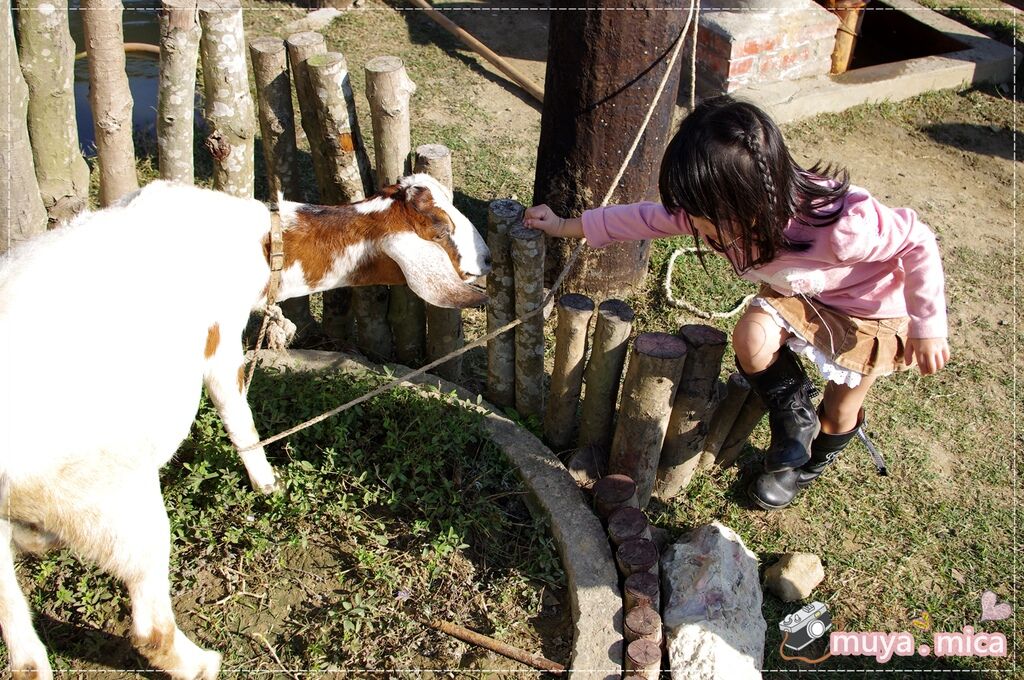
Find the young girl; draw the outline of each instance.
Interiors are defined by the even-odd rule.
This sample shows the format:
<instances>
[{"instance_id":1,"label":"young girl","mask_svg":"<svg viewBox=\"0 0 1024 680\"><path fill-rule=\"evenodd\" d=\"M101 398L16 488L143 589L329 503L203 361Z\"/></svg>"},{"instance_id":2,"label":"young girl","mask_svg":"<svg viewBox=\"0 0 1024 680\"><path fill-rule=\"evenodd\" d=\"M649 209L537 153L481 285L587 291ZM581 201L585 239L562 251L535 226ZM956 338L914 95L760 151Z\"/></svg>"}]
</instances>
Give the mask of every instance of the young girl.
<instances>
[{"instance_id":1,"label":"young girl","mask_svg":"<svg viewBox=\"0 0 1024 680\"><path fill-rule=\"evenodd\" d=\"M757 107L725 96L703 101L683 122L663 155L659 183L662 204L644 203L586 210L580 218L560 218L545 204L527 209L525 224L556 237L584 237L596 249L615 241L647 239L688 234L697 237L699 257L701 240L729 260L739 277L761 283L761 289L735 327L732 339L739 369L768 407L771 441L762 469L749 488L753 500L766 509L783 508L832 463L864 424L863 401L877 377L916 365L924 376L942 369L949 359L943 272L935 237L912 210L887 208L830 166L802 169L790 156L777 125ZM812 387L797 355L813 360L828 383L817 411L811 403Z\"/></svg>"}]
</instances>

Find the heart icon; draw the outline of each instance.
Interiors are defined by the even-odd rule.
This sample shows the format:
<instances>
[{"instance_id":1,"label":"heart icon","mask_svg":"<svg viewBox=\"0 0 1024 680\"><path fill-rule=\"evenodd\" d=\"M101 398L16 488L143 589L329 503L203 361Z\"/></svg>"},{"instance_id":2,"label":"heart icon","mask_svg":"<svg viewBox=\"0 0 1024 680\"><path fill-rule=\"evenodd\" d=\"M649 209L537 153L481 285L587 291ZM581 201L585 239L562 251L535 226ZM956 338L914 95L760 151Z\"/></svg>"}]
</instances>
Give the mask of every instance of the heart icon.
<instances>
[{"instance_id":1,"label":"heart icon","mask_svg":"<svg viewBox=\"0 0 1024 680\"><path fill-rule=\"evenodd\" d=\"M911 620L912 625L926 631L931 629L931 623L930 614L926 611L922 611L919 616Z\"/></svg>"},{"instance_id":2,"label":"heart icon","mask_svg":"<svg viewBox=\"0 0 1024 680\"><path fill-rule=\"evenodd\" d=\"M1007 619L1011 616L1012 612L1011 606L1007 602L997 603L997 596L991 591L985 591L982 596L981 601L982 610L981 621L990 620L995 621Z\"/></svg>"}]
</instances>

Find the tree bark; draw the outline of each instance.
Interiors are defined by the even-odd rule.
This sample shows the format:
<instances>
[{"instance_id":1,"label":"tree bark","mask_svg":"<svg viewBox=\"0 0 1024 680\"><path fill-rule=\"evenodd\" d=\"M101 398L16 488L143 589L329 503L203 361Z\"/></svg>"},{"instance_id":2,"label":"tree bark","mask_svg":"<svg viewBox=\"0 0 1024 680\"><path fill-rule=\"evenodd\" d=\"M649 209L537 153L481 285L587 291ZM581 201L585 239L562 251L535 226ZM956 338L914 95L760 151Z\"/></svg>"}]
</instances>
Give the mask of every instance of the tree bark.
<instances>
[{"instance_id":1,"label":"tree bark","mask_svg":"<svg viewBox=\"0 0 1024 680\"><path fill-rule=\"evenodd\" d=\"M437 307L424 302L426 318L426 361L431 362L465 346L461 310ZM452 153L446 146L439 144L425 144L417 147L415 151L414 172L428 174L450 190L453 190ZM452 382L458 382L462 376L462 356L460 355L437 367L434 372L438 375Z\"/></svg>"},{"instance_id":2,"label":"tree bark","mask_svg":"<svg viewBox=\"0 0 1024 680\"><path fill-rule=\"evenodd\" d=\"M543 315L539 313L515 327L515 409L522 416L541 416L544 411L544 348L545 348ZM514 268L515 292L515 316L520 318L541 306L544 299L543 272L545 256L543 231L518 226L510 232L511 252Z\"/></svg>"},{"instance_id":3,"label":"tree bark","mask_svg":"<svg viewBox=\"0 0 1024 680\"><path fill-rule=\"evenodd\" d=\"M199 25L197 0L163 0L160 18L160 61L157 114L158 167L162 179L190 184L194 183L194 126L195 93L201 31Z\"/></svg>"},{"instance_id":4,"label":"tree bark","mask_svg":"<svg viewBox=\"0 0 1024 680\"><path fill-rule=\"evenodd\" d=\"M301 32L289 36L286 41L289 63L299 105L301 125L308 143L309 151L312 158L317 187L322 191L329 183L324 174L325 165L322 158L322 152L319 141L323 136L311 84L307 72L306 60L315 55L326 53L326 42L322 34L314 32ZM327 198L315 196L316 192L306 191L305 200L311 202L317 200L327 202ZM364 187L364 191L371 191L373 187Z\"/></svg>"},{"instance_id":5,"label":"tree bark","mask_svg":"<svg viewBox=\"0 0 1024 680\"><path fill-rule=\"evenodd\" d=\"M544 423L544 437L556 452L568 449L573 438L580 398L587 348L589 322L594 310L594 302L588 297L577 294L566 294L558 300L558 322L556 330L555 353L548 400Z\"/></svg>"},{"instance_id":6,"label":"tree bark","mask_svg":"<svg viewBox=\"0 0 1024 680\"><path fill-rule=\"evenodd\" d=\"M607 470L607 457L612 441L616 404L623 370L628 350L628 342L634 316L633 310L624 301L612 299L601 303L598 308L591 354L584 375L585 390L580 419L578 447L595 446L596 463L600 470Z\"/></svg>"},{"instance_id":7,"label":"tree bark","mask_svg":"<svg viewBox=\"0 0 1024 680\"><path fill-rule=\"evenodd\" d=\"M549 204L559 215L578 216L601 201L613 182L653 100L687 15L682 1L633 0L627 4L630 11L602 11L611 8L622 9L622 2L596 0L585 10L551 12L544 103L534 193L534 202ZM649 254L648 242L634 241L585 252L567 280L566 288L600 298L623 294L644 278ZM657 198L657 178L661 155L667 143L678 88L680 67L674 68L645 133L612 197L613 204ZM565 239L552 239L546 279L551 282L564 265L575 243ZM552 10L575 7L579 4L567 0L554 0ZM677 7L681 11L658 11Z\"/></svg>"},{"instance_id":8,"label":"tree bark","mask_svg":"<svg viewBox=\"0 0 1024 680\"><path fill-rule=\"evenodd\" d=\"M487 307L487 332L491 333L513 321L515 317L515 296L514 275L510 249L509 234L514 227L522 223L524 208L517 202L506 198L490 202L488 214L487 244L492 258L492 269L487 278L487 293L489 300ZM499 406L512 406L515 402L515 335L513 329L487 341L488 361L487 400Z\"/></svg>"},{"instance_id":9,"label":"tree bark","mask_svg":"<svg viewBox=\"0 0 1024 680\"><path fill-rule=\"evenodd\" d=\"M132 113L133 103L125 70L125 57L122 24L123 4L118 0L84 0L82 4L82 19L88 56L90 102L92 110L99 169L101 205L106 206L138 188L132 132Z\"/></svg>"},{"instance_id":10,"label":"tree bark","mask_svg":"<svg viewBox=\"0 0 1024 680\"><path fill-rule=\"evenodd\" d=\"M254 151L255 123L254 108L249 86L242 13L238 0L205 0L200 9L200 20L202 28L201 47L205 97L205 117L211 129L205 143L214 160L213 180L215 188L235 196L250 198L254 197Z\"/></svg>"},{"instance_id":11,"label":"tree bark","mask_svg":"<svg viewBox=\"0 0 1024 680\"><path fill-rule=\"evenodd\" d=\"M28 126L39 190L51 224L67 220L87 207L89 176L88 166L79 149L73 88L75 47L70 35L67 0L19 0L19 42L21 68L29 91Z\"/></svg>"},{"instance_id":12,"label":"tree bark","mask_svg":"<svg viewBox=\"0 0 1024 680\"><path fill-rule=\"evenodd\" d=\"M28 128L26 119L29 95L28 88L23 78L15 43L12 12L6 10L2 19L2 41L0 45L0 91L9 97L7 106L0 106L0 170L0 255L15 245L45 231L47 226L47 214L42 201L34 168Z\"/></svg>"}]
</instances>

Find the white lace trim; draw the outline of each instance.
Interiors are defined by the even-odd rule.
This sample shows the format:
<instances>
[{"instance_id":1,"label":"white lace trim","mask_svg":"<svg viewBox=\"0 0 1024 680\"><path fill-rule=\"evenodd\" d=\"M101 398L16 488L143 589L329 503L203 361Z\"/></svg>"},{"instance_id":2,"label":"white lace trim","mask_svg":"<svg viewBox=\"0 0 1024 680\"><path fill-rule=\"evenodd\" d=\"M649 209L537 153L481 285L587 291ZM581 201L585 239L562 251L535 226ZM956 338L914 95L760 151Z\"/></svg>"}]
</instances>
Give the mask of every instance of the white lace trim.
<instances>
[{"instance_id":1,"label":"white lace trim","mask_svg":"<svg viewBox=\"0 0 1024 680\"><path fill-rule=\"evenodd\" d=\"M837 365L824 353L803 338L777 311L772 305L762 298L756 297L750 302L751 306L756 306L768 312L779 325L793 335L787 342L787 346L796 353L807 358L815 364L823 378L828 381L853 388L859 385L863 376L857 372Z\"/></svg>"}]
</instances>

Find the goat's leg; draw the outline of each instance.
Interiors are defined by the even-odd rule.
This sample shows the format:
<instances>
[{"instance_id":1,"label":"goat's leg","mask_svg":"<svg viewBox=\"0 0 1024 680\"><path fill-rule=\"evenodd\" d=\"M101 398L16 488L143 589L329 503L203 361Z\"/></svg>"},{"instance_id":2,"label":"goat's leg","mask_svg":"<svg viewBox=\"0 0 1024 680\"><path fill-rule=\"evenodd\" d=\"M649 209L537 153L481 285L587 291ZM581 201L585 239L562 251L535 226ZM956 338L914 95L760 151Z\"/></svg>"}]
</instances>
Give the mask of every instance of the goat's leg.
<instances>
[{"instance_id":1,"label":"goat's leg","mask_svg":"<svg viewBox=\"0 0 1024 680\"><path fill-rule=\"evenodd\" d=\"M168 673L174 680L214 680L219 672L221 657L219 653L199 648L177 627L170 597L169 570L170 536L169 523L159 486L157 472L153 470L118 477L116 485L100 482L79 497L84 506L76 508L82 516L89 518L88 525L69 526L63 538L66 544L84 558L91 561L126 584L132 603L132 632L135 645L153 666Z\"/></svg>"},{"instance_id":2,"label":"goat's leg","mask_svg":"<svg viewBox=\"0 0 1024 680\"><path fill-rule=\"evenodd\" d=\"M12 543L12 528L8 521L0 519L0 626L7 649L12 677L17 680L51 680L53 676L45 648L34 629L29 606L17 581L14 563L14 551Z\"/></svg>"},{"instance_id":3,"label":"goat's leg","mask_svg":"<svg viewBox=\"0 0 1024 680\"><path fill-rule=\"evenodd\" d=\"M207 361L204 378L207 391L219 414L233 444L241 450L258 442L260 438L255 427L251 410L244 394L244 358L240 347L229 348L222 344ZM254 489L266 494L272 493L278 489L277 478L272 467L268 462L263 447L241 452L240 455Z\"/></svg>"}]
</instances>

